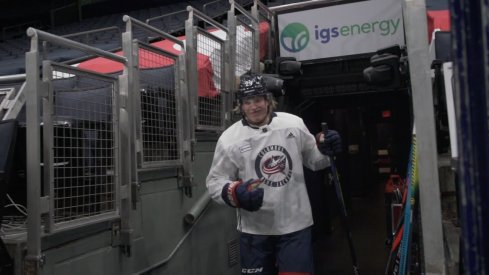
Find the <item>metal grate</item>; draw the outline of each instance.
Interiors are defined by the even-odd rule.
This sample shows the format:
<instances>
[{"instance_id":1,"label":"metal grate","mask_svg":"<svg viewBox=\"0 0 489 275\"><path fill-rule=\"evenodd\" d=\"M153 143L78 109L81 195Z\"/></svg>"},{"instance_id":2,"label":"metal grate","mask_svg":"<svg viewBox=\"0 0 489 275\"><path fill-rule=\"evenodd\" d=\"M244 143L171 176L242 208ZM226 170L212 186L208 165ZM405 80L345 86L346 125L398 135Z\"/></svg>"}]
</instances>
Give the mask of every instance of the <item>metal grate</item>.
<instances>
[{"instance_id":1,"label":"metal grate","mask_svg":"<svg viewBox=\"0 0 489 275\"><path fill-rule=\"evenodd\" d=\"M179 130L181 128L178 117L178 110L176 77L178 70L176 57L171 57L167 56L161 51L148 45L140 44L139 61L141 117L142 147L142 159L144 164L157 163L180 160L181 156L179 148L180 147Z\"/></svg>"},{"instance_id":2,"label":"metal grate","mask_svg":"<svg viewBox=\"0 0 489 275\"><path fill-rule=\"evenodd\" d=\"M198 88L198 123L197 127L201 129L219 129L223 125L222 112L222 90L224 78L222 77L224 72L223 68L224 42L215 36L203 31L199 31L197 35L197 46Z\"/></svg>"},{"instance_id":3,"label":"metal grate","mask_svg":"<svg viewBox=\"0 0 489 275\"><path fill-rule=\"evenodd\" d=\"M116 144L114 124L114 114L115 80L99 78L86 74L75 75L73 71L67 72L61 67L53 70L51 83L52 87L52 139L52 150L46 152L50 157L50 162L52 166L51 185L50 191L52 199L52 219L54 224L77 220L86 217L91 217L116 211L117 190L116 185L117 172L115 156Z\"/></svg>"}]
</instances>

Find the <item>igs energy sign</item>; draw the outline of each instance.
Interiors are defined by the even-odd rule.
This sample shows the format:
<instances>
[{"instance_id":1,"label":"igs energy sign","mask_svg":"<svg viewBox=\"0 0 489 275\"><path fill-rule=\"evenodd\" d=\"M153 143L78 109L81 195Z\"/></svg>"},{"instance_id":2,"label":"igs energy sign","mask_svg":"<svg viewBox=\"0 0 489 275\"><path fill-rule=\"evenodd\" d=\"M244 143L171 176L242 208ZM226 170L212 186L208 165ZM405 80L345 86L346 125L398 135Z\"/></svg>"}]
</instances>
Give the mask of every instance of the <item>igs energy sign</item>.
<instances>
[{"instance_id":1,"label":"igs energy sign","mask_svg":"<svg viewBox=\"0 0 489 275\"><path fill-rule=\"evenodd\" d=\"M402 13L401 0L372 0L359 2L279 14L278 19L280 50L280 55L286 57L294 57L300 61L343 56L374 52L379 49L397 44L401 46L405 45Z\"/></svg>"}]
</instances>

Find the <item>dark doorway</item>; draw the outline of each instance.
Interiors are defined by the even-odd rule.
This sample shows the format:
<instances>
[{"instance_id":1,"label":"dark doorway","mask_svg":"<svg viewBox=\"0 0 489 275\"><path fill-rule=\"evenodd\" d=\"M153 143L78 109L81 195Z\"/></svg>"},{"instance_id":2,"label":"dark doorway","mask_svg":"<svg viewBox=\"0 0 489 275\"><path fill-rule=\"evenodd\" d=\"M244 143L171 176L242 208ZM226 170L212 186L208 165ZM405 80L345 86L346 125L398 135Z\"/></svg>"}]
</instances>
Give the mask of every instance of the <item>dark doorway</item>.
<instances>
[{"instance_id":1,"label":"dark doorway","mask_svg":"<svg viewBox=\"0 0 489 275\"><path fill-rule=\"evenodd\" d=\"M356 252L362 274L382 274L387 260L389 247L386 242L386 211L384 191L386 179L392 174L405 176L408 159L412 124L410 106L410 98L405 90L369 94L307 98L295 109L296 113L303 118L311 133L315 134L321 130L321 122L327 122L329 127L339 132L343 141L343 151L336 160ZM335 193L324 172L314 172L306 170L306 181L308 185L315 224L313 230L316 260L316 275L353 274L352 263L346 235L339 218L340 213Z\"/></svg>"}]
</instances>

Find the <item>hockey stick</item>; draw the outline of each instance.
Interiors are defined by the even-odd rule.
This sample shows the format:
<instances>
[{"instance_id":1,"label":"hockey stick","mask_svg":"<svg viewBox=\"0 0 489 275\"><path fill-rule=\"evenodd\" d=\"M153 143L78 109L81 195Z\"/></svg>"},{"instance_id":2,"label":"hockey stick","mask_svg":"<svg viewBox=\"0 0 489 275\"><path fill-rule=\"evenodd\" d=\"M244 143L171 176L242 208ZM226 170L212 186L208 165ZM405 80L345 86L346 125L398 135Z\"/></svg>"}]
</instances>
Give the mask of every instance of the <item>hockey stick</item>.
<instances>
[{"instance_id":1,"label":"hockey stick","mask_svg":"<svg viewBox=\"0 0 489 275\"><path fill-rule=\"evenodd\" d=\"M348 221L348 216L339 180L335 162L335 157L332 152L329 156L330 160L330 164L331 174L336 194L340 208L341 213L341 217L342 223L346 231L347 235L348 243L351 255L353 266L353 275L359 275L359 270L358 263L353 243L352 235ZM324 136L326 136L328 129L327 123L323 122L321 125Z\"/></svg>"},{"instance_id":2,"label":"hockey stick","mask_svg":"<svg viewBox=\"0 0 489 275\"><path fill-rule=\"evenodd\" d=\"M417 168L416 145L416 140L415 135L413 135L408 165L407 169L408 173L403 196L403 211L404 213L399 221L398 228L396 231L395 238L392 244L392 247L387 264L385 275L400 275L409 274L410 251L412 239L413 215L413 202L415 202L415 191L417 183Z\"/></svg>"}]
</instances>

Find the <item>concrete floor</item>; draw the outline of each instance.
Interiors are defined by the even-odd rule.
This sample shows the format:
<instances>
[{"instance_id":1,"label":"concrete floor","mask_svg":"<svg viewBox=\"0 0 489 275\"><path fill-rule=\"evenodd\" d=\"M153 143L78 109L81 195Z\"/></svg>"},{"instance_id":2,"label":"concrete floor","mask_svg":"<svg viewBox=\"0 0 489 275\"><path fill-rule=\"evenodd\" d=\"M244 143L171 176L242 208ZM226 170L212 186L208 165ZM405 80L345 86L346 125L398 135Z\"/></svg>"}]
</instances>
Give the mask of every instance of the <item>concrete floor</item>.
<instances>
[{"instance_id":1,"label":"concrete floor","mask_svg":"<svg viewBox=\"0 0 489 275\"><path fill-rule=\"evenodd\" d=\"M349 221L359 268L361 275L376 275L385 273L390 245L386 245L387 235L387 225L384 187L385 181L381 181L377 184L371 184L371 188L360 197L355 197L348 199L348 189L344 190L345 198L348 208ZM316 184L310 188L310 197L315 223L313 230L316 275L342 275L353 274L352 260L344 227L342 226L335 196L332 187L328 189L326 184L322 183L321 175L313 174L307 174ZM447 264L447 274L452 275L462 274L460 270L460 257L459 253L460 239L460 228L456 218L456 202L454 197L444 198L443 202L444 218L443 222L446 260ZM451 181L441 174L445 182ZM454 196L453 192L448 194ZM331 220L331 225L327 222ZM335 229L330 230L331 226Z\"/></svg>"},{"instance_id":2,"label":"concrete floor","mask_svg":"<svg viewBox=\"0 0 489 275\"><path fill-rule=\"evenodd\" d=\"M357 257L359 270L362 275L369 274L384 274L385 269L388 256L389 247L386 243L386 221L384 199L383 184L379 184L378 188L373 188L366 194L360 198L352 198L349 202L349 219L354 247ZM317 222L313 229L316 271L315 275L340 275L353 274L353 266L345 228L342 225L339 214L335 195L329 195L329 202L333 231L328 230L329 226L327 219L323 219L316 217Z\"/></svg>"}]
</instances>

